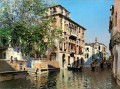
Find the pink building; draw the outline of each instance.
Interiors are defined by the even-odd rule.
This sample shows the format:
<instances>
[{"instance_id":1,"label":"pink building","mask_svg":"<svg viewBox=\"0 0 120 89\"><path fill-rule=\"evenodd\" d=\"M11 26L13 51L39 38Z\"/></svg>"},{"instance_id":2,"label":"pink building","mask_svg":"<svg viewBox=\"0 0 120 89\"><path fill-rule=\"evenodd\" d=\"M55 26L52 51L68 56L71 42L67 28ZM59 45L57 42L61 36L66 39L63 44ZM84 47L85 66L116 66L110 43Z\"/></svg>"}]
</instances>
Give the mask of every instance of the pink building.
<instances>
[{"instance_id":1,"label":"pink building","mask_svg":"<svg viewBox=\"0 0 120 89\"><path fill-rule=\"evenodd\" d=\"M109 48L111 52L111 54L113 58L113 74L118 84L120 85L120 0L115 0L114 2L114 6L112 5L110 10L111 12L110 20L109 25L109 30L111 39L110 40L110 48Z\"/></svg>"}]
</instances>

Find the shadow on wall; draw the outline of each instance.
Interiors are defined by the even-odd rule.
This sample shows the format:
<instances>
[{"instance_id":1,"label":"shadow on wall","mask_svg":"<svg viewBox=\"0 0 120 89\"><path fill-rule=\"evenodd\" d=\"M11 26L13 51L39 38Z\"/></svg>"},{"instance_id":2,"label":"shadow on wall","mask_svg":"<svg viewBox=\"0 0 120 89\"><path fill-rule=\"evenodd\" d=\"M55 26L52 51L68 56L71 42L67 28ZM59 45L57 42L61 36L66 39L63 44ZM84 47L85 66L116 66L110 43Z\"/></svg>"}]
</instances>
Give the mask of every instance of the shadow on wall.
<instances>
[{"instance_id":1,"label":"shadow on wall","mask_svg":"<svg viewBox=\"0 0 120 89\"><path fill-rule=\"evenodd\" d=\"M10 62L11 61L0 60L0 72L9 71L16 71L16 70L12 65Z\"/></svg>"},{"instance_id":2,"label":"shadow on wall","mask_svg":"<svg viewBox=\"0 0 120 89\"><path fill-rule=\"evenodd\" d=\"M84 65L84 59L82 58L80 59L78 59L71 64L70 66L73 67L81 67L79 66Z\"/></svg>"},{"instance_id":3,"label":"shadow on wall","mask_svg":"<svg viewBox=\"0 0 120 89\"><path fill-rule=\"evenodd\" d=\"M103 56L100 52L99 54L97 53L95 54L94 54L88 58L87 57L87 61L83 64L86 66L90 66L90 65L92 61L96 61L97 63L98 64L99 64L101 59L103 59Z\"/></svg>"},{"instance_id":4,"label":"shadow on wall","mask_svg":"<svg viewBox=\"0 0 120 89\"><path fill-rule=\"evenodd\" d=\"M85 63L83 64L86 66L90 66L90 64L92 61L92 57L89 57Z\"/></svg>"}]
</instances>

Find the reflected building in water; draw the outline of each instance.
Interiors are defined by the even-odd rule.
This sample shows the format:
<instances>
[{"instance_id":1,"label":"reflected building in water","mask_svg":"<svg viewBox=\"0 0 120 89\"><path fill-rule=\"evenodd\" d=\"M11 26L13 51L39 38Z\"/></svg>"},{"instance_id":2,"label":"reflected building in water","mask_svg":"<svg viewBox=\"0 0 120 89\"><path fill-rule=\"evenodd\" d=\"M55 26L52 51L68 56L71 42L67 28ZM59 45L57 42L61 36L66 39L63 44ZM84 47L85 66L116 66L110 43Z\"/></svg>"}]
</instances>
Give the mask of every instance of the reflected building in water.
<instances>
[{"instance_id":1,"label":"reflected building in water","mask_svg":"<svg viewBox=\"0 0 120 89\"><path fill-rule=\"evenodd\" d=\"M102 71L95 72L91 72L90 68L86 69L82 72L76 71L75 72L66 70L56 71L52 71L48 73L41 75L37 78L33 77L32 77L28 79L32 79L31 82L32 85L31 86L36 88L39 89L119 89L119 86L116 85L111 75L111 71L105 71L107 70L100 72ZM99 75L100 73L101 75L101 76Z\"/></svg>"}]
</instances>

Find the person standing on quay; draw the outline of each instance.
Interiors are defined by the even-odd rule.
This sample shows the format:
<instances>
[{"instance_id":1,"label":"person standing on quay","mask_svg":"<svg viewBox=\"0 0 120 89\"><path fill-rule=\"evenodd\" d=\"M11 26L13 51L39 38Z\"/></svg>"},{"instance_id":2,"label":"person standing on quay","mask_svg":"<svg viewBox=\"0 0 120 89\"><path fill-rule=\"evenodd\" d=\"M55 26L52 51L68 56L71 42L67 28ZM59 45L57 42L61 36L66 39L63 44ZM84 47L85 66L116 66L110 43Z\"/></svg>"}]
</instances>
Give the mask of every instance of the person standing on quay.
<instances>
[{"instance_id":1,"label":"person standing on quay","mask_svg":"<svg viewBox=\"0 0 120 89\"><path fill-rule=\"evenodd\" d=\"M10 59L11 63L13 63L13 57L12 55Z\"/></svg>"},{"instance_id":2,"label":"person standing on quay","mask_svg":"<svg viewBox=\"0 0 120 89\"><path fill-rule=\"evenodd\" d=\"M100 62L100 67L102 71L104 68L104 61L102 59Z\"/></svg>"},{"instance_id":3,"label":"person standing on quay","mask_svg":"<svg viewBox=\"0 0 120 89\"><path fill-rule=\"evenodd\" d=\"M95 69L96 65L94 61L91 63L91 71L95 71Z\"/></svg>"}]
</instances>

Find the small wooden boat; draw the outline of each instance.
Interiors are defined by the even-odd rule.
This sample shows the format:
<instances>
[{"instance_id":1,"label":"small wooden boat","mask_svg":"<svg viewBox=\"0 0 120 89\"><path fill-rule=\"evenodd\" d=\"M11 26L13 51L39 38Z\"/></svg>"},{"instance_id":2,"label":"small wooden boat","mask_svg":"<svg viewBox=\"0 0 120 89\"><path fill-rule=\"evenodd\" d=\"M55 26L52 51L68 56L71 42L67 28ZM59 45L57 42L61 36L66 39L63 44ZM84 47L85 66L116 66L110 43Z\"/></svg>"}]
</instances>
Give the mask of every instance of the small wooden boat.
<instances>
[{"instance_id":1,"label":"small wooden boat","mask_svg":"<svg viewBox=\"0 0 120 89\"><path fill-rule=\"evenodd\" d=\"M84 66L79 66L81 67L68 67L68 70L78 71L82 71L83 67Z\"/></svg>"}]
</instances>

